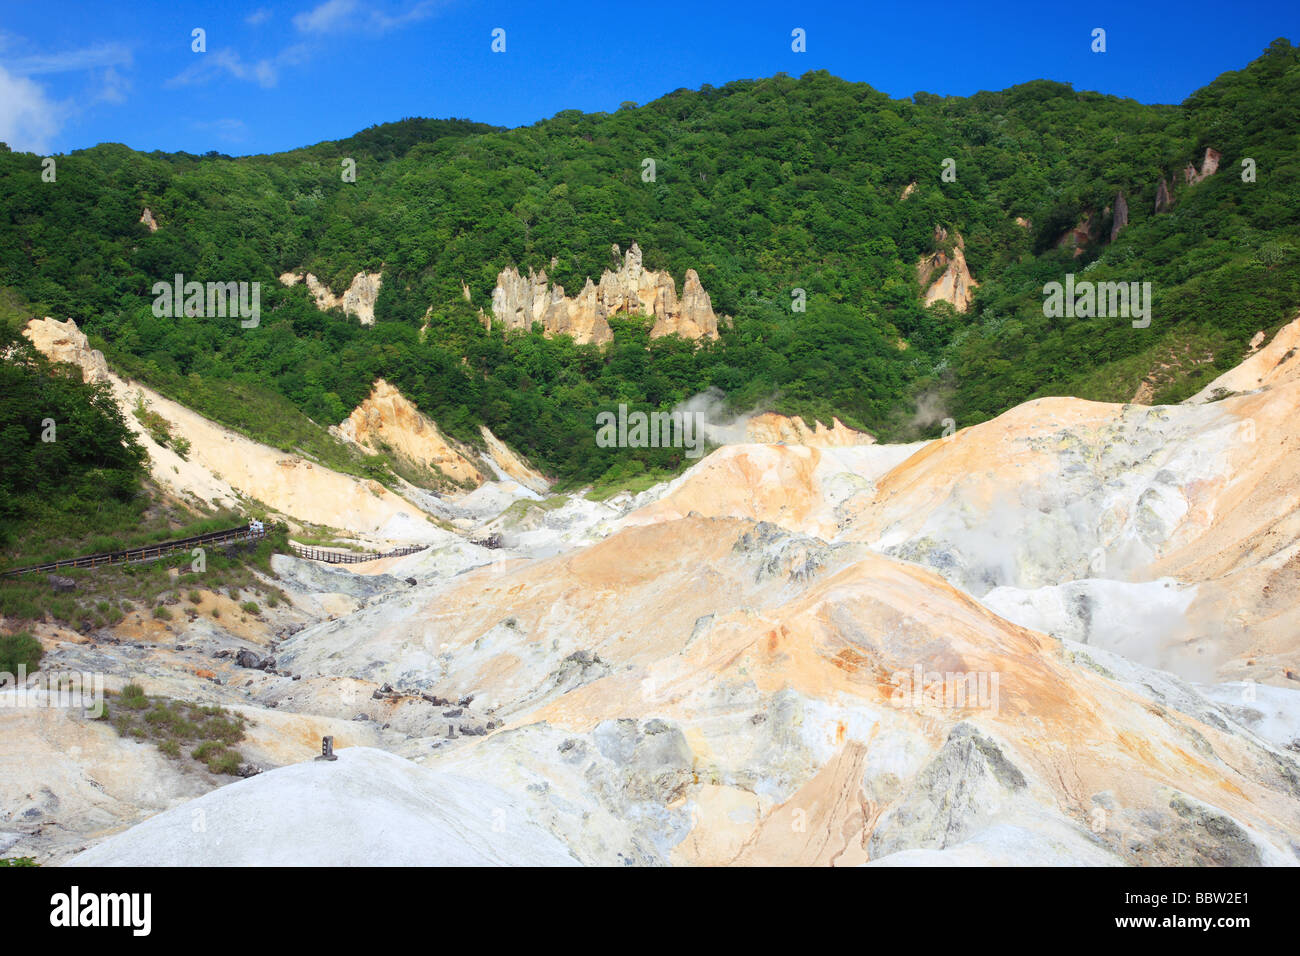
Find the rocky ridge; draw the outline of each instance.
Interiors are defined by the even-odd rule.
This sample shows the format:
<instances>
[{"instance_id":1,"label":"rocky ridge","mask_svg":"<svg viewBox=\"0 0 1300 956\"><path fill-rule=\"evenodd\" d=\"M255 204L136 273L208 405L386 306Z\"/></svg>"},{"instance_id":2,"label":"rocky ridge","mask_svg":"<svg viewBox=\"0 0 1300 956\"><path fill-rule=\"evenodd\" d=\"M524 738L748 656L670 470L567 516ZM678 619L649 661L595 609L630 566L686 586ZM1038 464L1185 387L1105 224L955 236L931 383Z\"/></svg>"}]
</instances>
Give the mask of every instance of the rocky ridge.
<instances>
[{"instance_id":1,"label":"rocky ridge","mask_svg":"<svg viewBox=\"0 0 1300 956\"><path fill-rule=\"evenodd\" d=\"M651 338L674 334L693 340L718 338L718 319L694 269L687 270L680 300L671 274L643 269L641 248L633 242L617 271L606 270L596 285L589 278L579 294L569 299L561 285L551 286L544 270L523 276L512 266L501 271L492 298L493 320L510 329L526 329L540 321L547 335L568 334L581 343L603 343L613 340L607 319L614 315L645 314L654 317ZM619 255L618 245L613 247L614 255Z\"/></svg>"}]
</instances>

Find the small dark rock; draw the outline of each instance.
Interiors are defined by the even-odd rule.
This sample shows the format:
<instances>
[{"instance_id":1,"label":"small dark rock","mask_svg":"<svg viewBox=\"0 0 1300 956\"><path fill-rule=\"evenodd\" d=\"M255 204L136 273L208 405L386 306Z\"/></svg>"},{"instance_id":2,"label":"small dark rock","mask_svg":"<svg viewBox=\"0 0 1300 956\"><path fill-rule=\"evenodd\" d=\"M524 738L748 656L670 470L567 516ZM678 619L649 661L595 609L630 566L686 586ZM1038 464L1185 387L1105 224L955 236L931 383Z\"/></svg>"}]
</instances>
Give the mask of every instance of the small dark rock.
<instances>
[{"instance_id":1,"label":"small dark rock","mask_svg":"<svg viewBox=\"0 0 1300 956\"><path fill-rule=\"evenodd\" d=\"M413 577L409 577L404 580L410 586L416 586L417 580Z\"/></svg>"},{"instance_id":2,"label":"small dark rock","mask_svg":"<svg viewBox=\"0 0 1300 956\"><path fill-rule=\"evenodd\" d=\"M74 579L54 574L49 574L47 578L53 590L62 593L75 591L78 588Z\"/></svg>"},{"instance_id":3,"label":"small dark rock","mask_svg":"<svg viewBox=\"0 0 1300 956\"><path fill-rule=\"evenodd\" d=\"M462 716L464 712L463 708L455 708L443 712L443 716L449 718L453 718Z\"/></svg>"}]
</instances>

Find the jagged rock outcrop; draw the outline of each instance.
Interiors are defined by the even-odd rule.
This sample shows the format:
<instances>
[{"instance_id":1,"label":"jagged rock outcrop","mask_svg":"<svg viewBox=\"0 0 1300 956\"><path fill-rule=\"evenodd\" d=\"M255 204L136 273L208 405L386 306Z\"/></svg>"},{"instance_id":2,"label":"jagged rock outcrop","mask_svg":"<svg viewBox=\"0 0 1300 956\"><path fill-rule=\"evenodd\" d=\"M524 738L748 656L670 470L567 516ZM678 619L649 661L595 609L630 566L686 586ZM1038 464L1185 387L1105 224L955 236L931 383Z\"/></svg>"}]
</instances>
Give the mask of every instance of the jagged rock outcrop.
<instances>
[{"instance_id":1,"label":"jagged rock outcrop","mask_svg":"<svg viewBox=\"0 0 1300 956\"><path fill-rule=\"evenodd\" d=\"M30 340L35 347L53 361L74 364L82 370L83 380L89 383L105 382L109 380L109 370L102 352L90 348L87 338L72 319L62 322L49 317L39 320L31 320L23 330L24 336Z\"/></svg>"},{"instance_id":2,"label":"jagged rock outcrop","mask_svg":"<svg viewBox=\"0 0 1300 956\"><path fill-rule=\"evenodd\" d=\"M476 487L488 478L471 459L471 453L444 436L434 423L392 385L381 378L375 381L370 394L335 431L342 438L359 446L372 454L386 453L396 456L417 467L443 476L458 485Z\"/></svg>"},{"instance_id":3,"label":"jagged rock outcrop","mask_svg":"<svg viewBox=\"0 0 1300 956\"><path fill-rule=\"evenodd\" d=\"M369 273L362 272L355 275L349 287L341 297L336 295L312 273L301 274L286 272L279 277L279 281L285 286L292 286L304 280L318 308L323 311L340 307L346 315L355 316L362 325L373 325L375 305L382 285L382 276L381 272Z\"/></svg>"},{"instance_id":4,"label":"jagged rock outcrop","mask_svg":"<svg viewBox=\"0 0 1300 956\"><path fill-rule=\"evenodd\" d=\"M1197 171L1194 164L1189 162L1183 172L1186 185L1193 185L1203 181L1217 172L1221 155L1217 150L1207 147L1200 171Z\"/></svg>"},{"instance_id":5,"label":"jagged rock outcrop","mask_svg":"<svg viewBox=\"0 0 1300 956\"><path fill-rule=\"evenodd\" d=\"M1172 204L1172 197L1166 179L1162 177L1157 188L1155 203L1155 212L1157 214L1168 211Z\"/></svg>"},{"instance_id":6,"label":"jagged rock outcrop","mask_svg":"<svg viewBox=\"0 0 1300 956\"><path fill-rule=\"evenodd\" d=\"M670 273L645 270L642 265L642 252L634 242L617 272L605 271L597 285L589 278L580 293L569 299L561 285L551 286L544 270L523 276L512 266L500 272L492 300L493 319L511 329L527 329L535 322L541 322L547 335L566 334L583 343L605 343L613 338L607 319L614 314L645 314L655 317L651 338L674 334L690 339L717 338L718 318L694 268L687 270L680 300L677 295L675 283Z\"/></svg>"},{"instance_id":7,"label":"jagged rock outcrop","mask_svg":"<svg viewBox=\"0 0 1300 956\"><path fill-rule=\"evenodd\" d=\"M149 208L145 207L140 218L139 222L147 227L151 233L156 232L159 227L157 221Z\"/></svg>"},{"instance_id":8,"label":"jagged rock outcrop","mask_svg":"<svg viewBox=\"0 0 1300 956\"><path fill-rule=\"evenodd\" d=\"M907 184L902 191L900 197L900 202L906 200L914 193L917 187L917 183L913 181Z\"/></svg>"},{"instance_id":9,"label":"jagged rock outcrop","mask_svg":"<svg viewBox=\"0 0 1300 956\"><path fill-rule=\"evenodd\" d=\"M971 274L964 256L964 241L959 233L955 233L951 256L941 248L928 256L923 256L917 266L918 283L923 290L923 303L927 306L939 301L947 301L959 313L966 312L973 298L973 291L979 284ZM946 229L937 225L934 236L936 245L946 242L948 234ZM932 279L938 270L943 270L937 279Z\"/></svg>"},{"instance_id":10,"label":"jagged rock outcrop","mask_svg":"<svg viewBox=\"0 0 1300 956\"><path fill-rule=\"evenodd\" d=\"M1127 225L1129 220L1127 203L1122 191L1116 195L1113 207L1112 226L1109 241L1113 242Z\"/></svg>"},{"instance_id":11,"label":"jagged rock outcrop","mask_svg":"<svg viewBox=\"0 0 1300 956\"><path fill-rule=\"evenodd\" d=\"M762 413L751 418L746 425L746 441L757 443L780 443L818 447L842 447L875 443L875 438L871 435L846 426L837 418L832 418L832 424L829 428L819 421L812 428L799 416L792 417L774 413Z\"/></svg>"},{"instance_id":12,"label":"jagged rock outcrop","mask_svg":"<svg viewBox=\"0 0 1300 956\"><path fill-rule=\"evenodd\" d=\"M1216 150L1207 146L1199 172L1191 161L1187 164L1182 171L1185 186L1195 185L1214 175L1218 171L1221 154ZM1168 211L1173 203L1172 191L1165 177L1162 177L1157 187L1154 212L1159 213Z\"/></svg>"}]
</instances>

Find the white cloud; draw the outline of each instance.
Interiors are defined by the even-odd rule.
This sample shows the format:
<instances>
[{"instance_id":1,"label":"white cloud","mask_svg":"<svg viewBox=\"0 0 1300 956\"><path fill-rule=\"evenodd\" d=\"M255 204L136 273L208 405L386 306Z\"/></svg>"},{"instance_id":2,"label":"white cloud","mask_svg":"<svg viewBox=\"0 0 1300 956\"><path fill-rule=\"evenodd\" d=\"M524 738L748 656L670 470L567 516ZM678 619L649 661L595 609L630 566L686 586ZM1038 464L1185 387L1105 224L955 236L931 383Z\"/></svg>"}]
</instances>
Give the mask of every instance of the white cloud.
<instances>
[{"instance_id":1,"label":"white cloud","mask_svg":"<svg viewBox=\"0 0 1300 956\"><path fill-rule=\"evenodd\" d=\"M352 17L358 6L357 0L328 0L311 10L294 15L293 22L296 28L302 32L315 33L333 32L345 26L354 27L358 25Z\"/></svg>"},{"instance_id":2,"label":"white cloud","mask_svg":"<svg viewBox=\"0 0 1300 956\"><path fill-rule=\"evenodd\" d=\"M169 88L206 83L224 74L269 88L275 86L283 69L300 65L327 49L325 36L342 32L380 34L400 26L433 16L442 0L420 0L407 8L392 14L376 9L363 9L360 0L327 0L292 17L294 28L310 37L285 48L272 57L249 62L232 50L224 49L197 56L193 64L164 83ZM263 22L271 13L263 7L247 18L248 23Z\"/></svg>"},{"instance_id":3,"label":"white cloud","mask_svg":"<svg viewBox=\"0 0 1300 956\"><path fill-rule=\"evenodd\" d=\"M245 24L252 26L257 26L265 22L270 19L272 12L269 8L264 7L256 10L245 18Z\"/></svg>"},{"instance_id":4,"label":"white cloud","mask_svg":"<svg viewBox=\"0 0 1300 956\"><path fill-rule=\"evenodd\" d=\"M132 60L131 50L121 43L103 43L82 49L49 54L38 54L10 59L6 65L7 69L14 74L25 76L73 71L130 64Z\"/></svg>"},{"instance_id":5,"label":"white cloud","mask_svg":"<svg viewBox=\"0 0 1300 956\"><path fill-rule=\"evenodd\" d=\"M240 80L254 81L265 88L274 87L278 81L278 69L276 63L269 59L262 59L255 62L246 62L236 53L230 50L221 50L200 55L194 64L164 83L168 88L205 83L223 71Z\"/></svg>"},{"instance_id":6,"label":"white cloud","mask_svg":"<svg viewBox=\"0 0 1300 956\"><path fill-rule=\"evenodd\" d=\"M63 109L48 98L43 88L27 78L10 74L5 67L0 66L0 140L6 143L14 150L43 154L49 150L50 142L61 126Z\"/></svg>"},{"instance_id":7,"label":"white cloud","mask_svg":"<svg viewBox=\"0 0 1300 956\"><path fill-rule=\"evenodd\" d=\"M362 30L373 33L384 33L397 27L428 18L433 15L440 4L437 0L420 0L406 9L391 14L375 6L363 11L358 0L326 0L316 7L298 14L293 19L294 26L303 33L316 33L320 34Z\"/></svg>"}]
</instances>

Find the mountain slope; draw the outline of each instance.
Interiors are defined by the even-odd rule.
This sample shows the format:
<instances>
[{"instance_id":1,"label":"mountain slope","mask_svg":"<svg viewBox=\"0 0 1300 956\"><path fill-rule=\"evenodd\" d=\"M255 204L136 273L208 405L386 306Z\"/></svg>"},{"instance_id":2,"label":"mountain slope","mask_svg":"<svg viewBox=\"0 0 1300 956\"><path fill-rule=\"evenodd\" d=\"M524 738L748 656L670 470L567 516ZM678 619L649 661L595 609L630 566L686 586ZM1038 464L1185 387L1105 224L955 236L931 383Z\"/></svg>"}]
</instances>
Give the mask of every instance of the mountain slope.
<instances>
[{"instance_id":1,"label":"mountain slope","mask_svg":"<svg viewBox=\"0 0 1300 956\"><path fill-rule=\"evenodd\" d=\"M147 155L109 144L61 157L57 184L40 182L38 156L0 153L0 278L49 313L79 320L116 363L165 393L206 392L209 405L233 418L227 383L249 381L285 396L316 421L339 421L383 375L455 437L476 445L482 424L561 479L591 480L630 457L649 469L683 464L672 450L600 449L592 437L595 413L622 401L647 409L668 407L708 387L721 388L737 411L757 405L900 436L928 426L912 413L916 395L936 396L960 425L986 419L1030 397L1055 394L1124 401L1163 364L1156 401L1183 398L1238 361L1254 334L1276 328L1300 300L1300 183L1297 51L1281 39L1248 68L1223 76L1179 106L1148 106L1043 80L964 98L919 93L904 101L818 72L674 92L646 106L590 115L568 111L524 129L492 130L459 121L411 121L286 154L241 158ZM647 339L644 322L618 321L606 350L484 329L479 317L503 268L546 269L551 280L573 290L609 266L609 250L636 241L650 269L664 269L678 283L694 268L718 312L735 318L713 346ZM1085 269L1090 280L1152 283L1152 322L1145 330L1113 317L1064 321L1043 315L1043 286ZM153 284L179 274L196 281L260 281L264 316L255 330L227 320L154 317ZM305 288L280 289L276 275L310 270L337 296L362 272L383 274L373 328L318 311ZM923 304L916 263L960 242L974 297L965 314ZM1220 155L1217 175L1199 178L1207 148ZM1115 229L1119 197L1125 197L1127 225ZM157 219L157 231L139 222L144 207ZM1242 180L1244 159L1257 168L1254 182ZM355 183L343 177L348 159L356 161Z\"/></svg>"}]
</instances>

